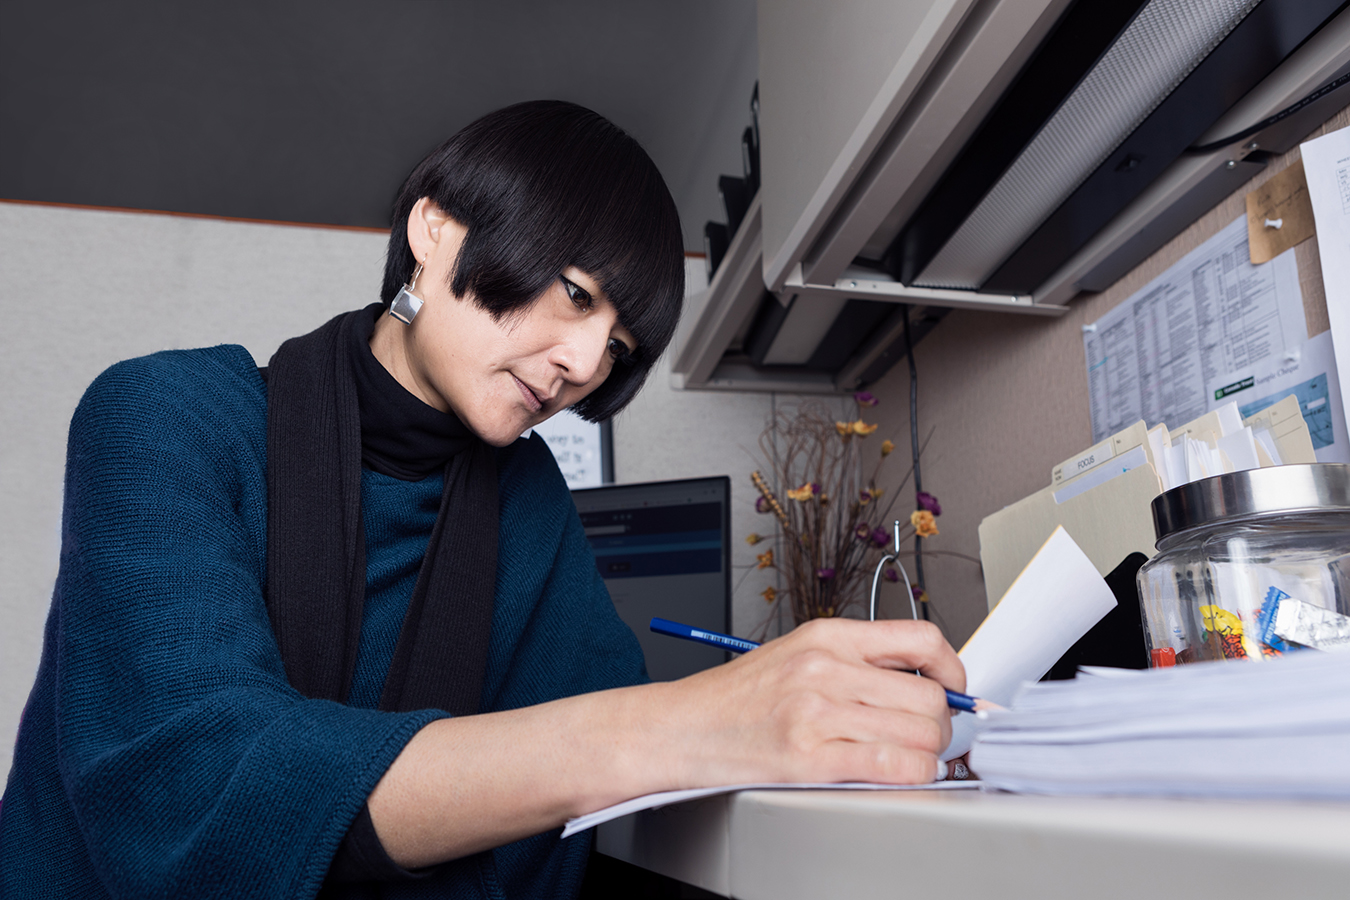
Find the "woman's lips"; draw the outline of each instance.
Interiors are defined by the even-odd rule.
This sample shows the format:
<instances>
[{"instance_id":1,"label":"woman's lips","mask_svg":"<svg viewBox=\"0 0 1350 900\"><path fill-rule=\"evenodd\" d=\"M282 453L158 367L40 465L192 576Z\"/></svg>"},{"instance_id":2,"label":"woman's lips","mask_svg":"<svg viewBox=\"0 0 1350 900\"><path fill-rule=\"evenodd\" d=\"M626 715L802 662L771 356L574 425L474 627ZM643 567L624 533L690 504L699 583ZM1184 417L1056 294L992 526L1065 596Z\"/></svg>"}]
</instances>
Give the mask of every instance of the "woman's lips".
<instances>
[{"instance_id":1,"label":"woman's lips","mask_svg":"<svg viewBox=\"0 0 1350 900\"><path fill-rule=\"evenodd\" d=\"M532 412L537 412L541 410L543 405L538 396L522 381L513 375L512 376L528 406Z\"/></svg>"}]
</instances>

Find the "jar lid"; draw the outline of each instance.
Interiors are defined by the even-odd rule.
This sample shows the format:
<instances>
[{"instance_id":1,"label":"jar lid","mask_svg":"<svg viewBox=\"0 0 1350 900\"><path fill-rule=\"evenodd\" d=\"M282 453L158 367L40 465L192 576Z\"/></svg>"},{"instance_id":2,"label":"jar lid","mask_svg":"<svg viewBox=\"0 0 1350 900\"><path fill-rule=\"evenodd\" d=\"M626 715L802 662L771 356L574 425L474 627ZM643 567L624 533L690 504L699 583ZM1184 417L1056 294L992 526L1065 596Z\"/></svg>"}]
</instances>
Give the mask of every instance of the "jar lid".
<instances>
[{"instance_id":1,"label":"jar lid","mask_svg":"<svg viewBox=\"0 0 1350 900\"><path fill-rule=\"evenodd\" d=\"M1154 498L1152 508L1156 538L1159 543L1167 536L1200 526L1259 517L1271 514L1335 511L1350 512L1350 466L1342 464L1301 464L1259 468L1211 477L1174 488Z\"/></svg>"}]
</instances>

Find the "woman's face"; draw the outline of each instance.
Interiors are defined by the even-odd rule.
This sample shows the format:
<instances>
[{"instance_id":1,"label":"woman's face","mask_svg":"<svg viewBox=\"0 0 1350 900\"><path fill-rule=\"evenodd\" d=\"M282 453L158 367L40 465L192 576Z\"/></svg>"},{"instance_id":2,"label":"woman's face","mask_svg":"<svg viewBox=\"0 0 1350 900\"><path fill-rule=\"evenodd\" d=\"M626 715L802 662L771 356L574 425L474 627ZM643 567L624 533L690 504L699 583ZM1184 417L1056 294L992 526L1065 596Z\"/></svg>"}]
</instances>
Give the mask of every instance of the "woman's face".
<instances>
[{"instance_id":1,"label":"woman's face","mask_svg":"<svg viewBox=\"0 0 1350 900\"><path fill-rule=\"evenodd\" d=\"M410 326L381 315L370 343L376 356L404 387L434 408L453 412L482 439L493 446L506 446L528 429L585 397L606 380L617 357L637 349L633 336L618 322L616 310L589 274L570 266L530 307L497 321L468 295L458 299L449 291L448 279L466 231L424 198L415 206L409 220L409 240L415 257L424 263L414 291L425 302Z\"/></svg>"}]
</instances>

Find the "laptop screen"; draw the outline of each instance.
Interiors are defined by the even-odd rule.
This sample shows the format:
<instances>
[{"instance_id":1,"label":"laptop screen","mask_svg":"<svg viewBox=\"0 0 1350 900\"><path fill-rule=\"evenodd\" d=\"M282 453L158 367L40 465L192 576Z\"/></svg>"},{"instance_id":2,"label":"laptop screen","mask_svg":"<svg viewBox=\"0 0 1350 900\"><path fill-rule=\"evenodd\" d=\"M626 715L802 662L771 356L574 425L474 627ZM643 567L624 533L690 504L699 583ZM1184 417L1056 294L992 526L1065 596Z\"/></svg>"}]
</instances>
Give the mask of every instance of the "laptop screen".
<instances>
[{"instance_id":1,"label":"laptop screen","mask_svg":"<svg viewBox=\"0 0 1350 900\"><path fill-rule=\"evenodd\" d=\"M673 680L726 661L726 651L650 632L649 622L655 616L724 633L729 631L730 611L729 477L719 477L605 486L571 492L599 569L621 618L632 628L642 646L649 675L655 680Z\"/></svg>"}]
</instances>

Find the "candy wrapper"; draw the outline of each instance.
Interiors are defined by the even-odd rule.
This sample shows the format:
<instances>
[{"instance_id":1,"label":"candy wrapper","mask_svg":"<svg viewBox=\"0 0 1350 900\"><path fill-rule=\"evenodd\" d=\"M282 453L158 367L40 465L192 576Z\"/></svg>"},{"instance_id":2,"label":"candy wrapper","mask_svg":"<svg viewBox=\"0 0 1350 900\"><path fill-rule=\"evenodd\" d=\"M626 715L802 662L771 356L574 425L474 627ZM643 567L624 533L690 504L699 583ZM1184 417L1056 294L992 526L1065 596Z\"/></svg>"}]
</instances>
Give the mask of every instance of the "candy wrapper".
<instances>
[{"instance_id":1,"label":"candy wrapper","mask_svg":"<svg viewBox=\"0 0 1350 900\"><path fill-rule=\"evenodd\" d=\"M1262 641L1278 650L1292 649L1287 644L1326 651L1350 650L1350 617L1296 599L1276 588L1270 587L1256 624Z\"/></svg>"}]
</instances>

